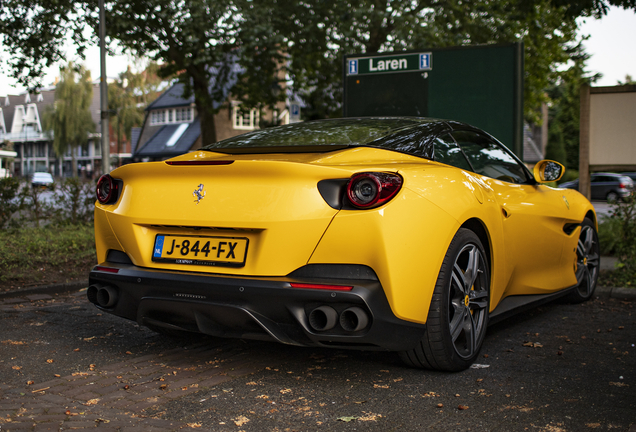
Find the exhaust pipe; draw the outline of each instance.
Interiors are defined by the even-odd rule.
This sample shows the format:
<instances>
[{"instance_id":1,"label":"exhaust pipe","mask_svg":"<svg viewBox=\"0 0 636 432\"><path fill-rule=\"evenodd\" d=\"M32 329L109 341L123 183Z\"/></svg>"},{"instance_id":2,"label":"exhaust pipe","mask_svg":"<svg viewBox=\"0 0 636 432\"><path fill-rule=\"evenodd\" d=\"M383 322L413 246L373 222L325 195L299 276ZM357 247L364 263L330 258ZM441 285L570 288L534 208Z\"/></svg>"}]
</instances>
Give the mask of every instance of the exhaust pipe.
<instances>
[{"instance_id":1,"label":"exhaust pipe","mask_svg":"<svg viewBox=\"0 0 636 432\"><path fill-rule=\"evenodd\" d=\"M87 290L87 297L90 302L97 305L101 307L108 308L113 307L117 303L118 299L118 292L116 288L111 286L97 285L91 285Z\"/></svg>"},{"instance_id":2,"label":"exhaust pipe","mask_svg":"<svg viewBox=\"0 0 636 432\"><path fill-rule=\"evenodd\" d=\"M359 307L352 307L343 311L340 316L340 324L342 328L346 331L350 332L354 332L359 331L363 329L368 325L369 319L367 313Z\"/></svg>"},{"instance_id":3,"label":"exhaust pipe","mask_svg":"<svg viewBox=\"0 0 636 432\"><path fill-rule=\"evenodd\" d=\"M87 290L87 297L90 302L94 304L98 304L97 299L97 294L99 290L102 286L100 285L90 285Z\"/></svg>"},{"instance_id":4,"label":"exhaust pipe","mask_svg":"<svg viewBox=\"0 0 636 432\"><path fill-rule=\"evenodd\" d=\"M332 329L336 325L337 321L337 313L332 307L328 306L320 306L310 312L309 317L309 323L312 328L317 331L323 331Z\"/></svg>"}]
</instances>

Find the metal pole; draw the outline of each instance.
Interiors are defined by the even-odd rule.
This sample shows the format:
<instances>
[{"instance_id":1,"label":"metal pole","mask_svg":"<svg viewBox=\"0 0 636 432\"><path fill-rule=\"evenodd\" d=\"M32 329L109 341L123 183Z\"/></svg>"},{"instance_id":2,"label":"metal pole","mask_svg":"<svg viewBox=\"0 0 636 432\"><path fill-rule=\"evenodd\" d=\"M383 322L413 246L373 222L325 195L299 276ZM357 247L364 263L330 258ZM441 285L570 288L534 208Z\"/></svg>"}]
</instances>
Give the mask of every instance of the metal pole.
<instances>
[{"instance_id":1,"label":"metal pole","mask_svg":"<svg viewBox=\"0 0 636 432\"><path fill-rule=\"evenodd\" d=\"M108 102L107 87L106 64L105 31L105 17L104 0L99 0L100 19L99 24L100 52L100 99L101 121L101 136L102 158L102 174L106 174L110 172L110 156L109 143Z\"/></svg>"}]
</instances>

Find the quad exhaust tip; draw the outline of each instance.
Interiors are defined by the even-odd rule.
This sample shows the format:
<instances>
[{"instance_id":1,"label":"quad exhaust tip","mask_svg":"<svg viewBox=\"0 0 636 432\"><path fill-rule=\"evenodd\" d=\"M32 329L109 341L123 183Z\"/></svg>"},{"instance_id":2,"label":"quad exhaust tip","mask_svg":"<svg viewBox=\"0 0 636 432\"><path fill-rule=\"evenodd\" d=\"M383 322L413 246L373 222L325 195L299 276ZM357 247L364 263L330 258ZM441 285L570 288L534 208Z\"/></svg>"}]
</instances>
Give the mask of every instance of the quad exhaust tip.
<instances>
[{"instance_id":1,"label":"quad exhaust tip","mask_svg":"<svg viewBox=\"0 0 636 432\"><path fill-rule=\"evenodd\" d=\"M356 332L362 330L367 327L369 320L368 314L362 309L358 307L350 307L343 311L339 316L335 309L330 306L323 305L312 310L309 315L309 324L313 330L322 332L330 330L340 323L340 327L347 332Z\"/></svg>"},{"instance_id":2,"label":"quad exhaust tip","mask_svg":"<svg viewBox=\"0 0 636 432\"><path fill-rule=\"evenodd\" d=\"M90 302L101 307L108 308L114 307L118 300L118 292L117 288L111 286L95 284L88 287L87 292L87 297Z\"/></svg>"},{"instance_id":3,"label":"quad exhaust tip","mask_svg":"<svg viewBox=\"0 0 636 432\"><path fill-rule=\"evenodd\" d=\"M312 311L309 315L309 322L311 327L315 330L320 331L324 331L332 329L337 323L338 319L338 315L336 311L332 307L328 306L320 306Z\"/></svg>"}]
</instances>

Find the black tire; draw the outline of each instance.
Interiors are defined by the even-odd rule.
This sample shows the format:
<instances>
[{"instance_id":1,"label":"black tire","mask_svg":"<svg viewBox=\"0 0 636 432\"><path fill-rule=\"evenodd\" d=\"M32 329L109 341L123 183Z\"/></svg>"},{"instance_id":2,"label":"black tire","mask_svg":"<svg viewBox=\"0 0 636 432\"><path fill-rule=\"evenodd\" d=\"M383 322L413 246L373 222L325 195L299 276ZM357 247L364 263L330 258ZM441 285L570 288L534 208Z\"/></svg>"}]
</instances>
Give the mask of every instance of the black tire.
<instances>
[{"instance_id":1,"label":"black tire","mask_svg":"<svg viewBox=\"0 0 636 432\"><path fill-rule=\"evenodd\" d=\"M580 303L589 299L593 296L596 286L599 274L600 264L600 248L598 236L594 223L587 216L582 223L576 252L577 256L577 266L576 270L577 286L565 299L570 302L575 303Z\"/></svg>"},{"instance_id":2,"label":"black tire","mask_svg":"<svg viewBox=\"0 0 636 432\"><path fill-rule=\"evenodd\" d=\"M475 233L467 229L460 229L453 239L443 261L435 287L428 315L425 334L416 347L411 350L400 352L400 357L409 366L444 371L460 371L470 367L479 354L485 336L488 323L490 282L490 272L483 245Z\"/></svg>"}]
</instances>

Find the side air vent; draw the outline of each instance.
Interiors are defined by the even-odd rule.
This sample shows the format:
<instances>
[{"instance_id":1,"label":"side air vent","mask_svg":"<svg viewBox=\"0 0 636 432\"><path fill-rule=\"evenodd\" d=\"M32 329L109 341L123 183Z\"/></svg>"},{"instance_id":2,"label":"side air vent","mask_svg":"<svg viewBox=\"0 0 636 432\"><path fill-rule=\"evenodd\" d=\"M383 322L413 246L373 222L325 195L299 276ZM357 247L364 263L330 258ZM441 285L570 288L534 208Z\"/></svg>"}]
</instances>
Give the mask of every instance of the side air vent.
<instances>
[{"instance_id":1,"label":"side air vent","mask_svg":"<svg viewBox=\"0 0 636 432\"><path fill-rule=\"evenodd\" d=\"M567 235L571 235L574 231L574 230L582 224L579 223L569 223L564 225L563 230Z\"/></svg>"}]
</instances>

